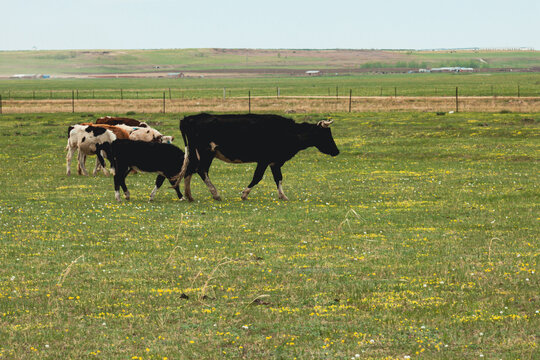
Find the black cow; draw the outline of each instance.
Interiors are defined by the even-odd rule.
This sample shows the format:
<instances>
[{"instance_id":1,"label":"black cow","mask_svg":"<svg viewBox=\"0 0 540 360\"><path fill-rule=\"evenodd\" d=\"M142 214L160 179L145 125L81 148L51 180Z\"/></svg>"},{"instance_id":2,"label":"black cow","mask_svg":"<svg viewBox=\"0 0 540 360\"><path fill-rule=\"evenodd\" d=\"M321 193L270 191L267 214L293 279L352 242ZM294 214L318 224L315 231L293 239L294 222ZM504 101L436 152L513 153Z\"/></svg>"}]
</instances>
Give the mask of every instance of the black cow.
<instances>
[{"instance_id":1,"label":"black cow","mask_svg":"<svg viewBox=\"0 0 540 360\"><path fill-rule=\"evenodd\" d=\"M135 141L123 139L118 139L110 143L98 144L96 152L100 163L104 166L104 160L101 154L101 149L105 153L115 171L114 179L115 197L117 201L121 201L119 190L120 185L125 193L125 198L129 201L130 195L125 183L125 179L131 170L146 172L156 172L159 174L156 179L154 188L150 195L150 202L154 197L166 178L167 178L175 190L179 199L182 199L182 194L179 189L176 176L178 176L181 171L184 160L184 152L177 147L171 144L146 142L142 141Z\"/></svg>"},{"instance_id":2,"label":"black cow","mask_svg":"<svg viewBox=\"0 0 540 360\"><path fill-rule=\"evenodd\" d=\"M276 115L240 114L218 115L203 113L186 117L180 121L180 127L186 148L186 156L181 176L185 177L185 194L188 201L193 201L190 188L190 182L193 173L197 172L205 182L215 200L221 200L215 187L211 182L208 175L209 168L214 157L229 163L243 163L256 162L257 166L251 183L243 190L241 198L245 201L253 187L260 182L267 167L270 166L278 191L279 199L288 200L283 191L281 166L301 150L314 146L323 153L334 156L338 155L339 151L332 136L329 126L333 121L321 121L317 124L301 123L296 123L291 119Z\"/></svg>"}]
</instances>

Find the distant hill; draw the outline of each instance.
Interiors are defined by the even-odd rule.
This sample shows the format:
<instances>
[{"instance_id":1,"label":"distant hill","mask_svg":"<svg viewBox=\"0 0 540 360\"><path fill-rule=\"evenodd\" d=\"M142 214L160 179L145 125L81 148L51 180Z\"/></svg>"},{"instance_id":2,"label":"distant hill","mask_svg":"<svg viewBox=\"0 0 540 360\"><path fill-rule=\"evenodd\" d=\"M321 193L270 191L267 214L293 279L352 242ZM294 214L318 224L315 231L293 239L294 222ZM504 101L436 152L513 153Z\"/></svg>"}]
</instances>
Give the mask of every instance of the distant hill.
<instances>
[{"instance_id":1,"label":"distant hill","mask_svg":"<svg viewBox=\"0 0 540 360\"><path fill-rule=\"evenodd\" d=\"M426 51L394 50L342 50L276 49L272 50L260 49L165 49L163 50L108 50L0 51L0 76L6 77L15 74L49 74L55 76L78 76L117 74L149 74L175 72L203 72L246 74L262 74L302 72L308 70L343 71L372 71L378 69L402 69L456 66L471 67L481 69L515 69L540 71L540 51L516 51L448 50Z\"/></svg>"}]
</instances>

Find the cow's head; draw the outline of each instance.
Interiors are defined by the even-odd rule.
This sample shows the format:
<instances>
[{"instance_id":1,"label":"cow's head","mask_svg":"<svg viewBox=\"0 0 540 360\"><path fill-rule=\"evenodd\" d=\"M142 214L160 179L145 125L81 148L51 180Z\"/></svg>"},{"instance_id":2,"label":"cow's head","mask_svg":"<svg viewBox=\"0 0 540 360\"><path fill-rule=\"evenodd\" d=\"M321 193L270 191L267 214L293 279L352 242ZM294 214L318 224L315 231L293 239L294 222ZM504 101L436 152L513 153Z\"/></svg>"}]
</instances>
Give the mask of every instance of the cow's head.
<instances>
[{"instance_id":1,"label":"cow's head","mask_svg":"<svg viewBox=\"0 0 540 360\"><path fill-rule=\"evenodd\" d=\"M112 147L111 143L107 142L103 142L105 143L100 143L96 144L96 154L99 162L102 167L105 167L105 162L103 156L105 156L109 161L111 165L111 167L115 167L113 165L113 160Z\"/></svg>"},{"instance_id":2,"label":"cow's head","mask_svg":"<svg viewBox=\"0 0 540 360\"><path fill-rule=\"evenodd\" d=\"M325 154L333 156L337 156L339 154L339 150L336 145L331 132L330 126L333 122L333 120L323 120L319 121L314 130L312 135L313 137L314 146L320 151Z\"/></svg>"},{"instance_id":3,"label":"cow's head","mask_svg":"<svg viewBox=\"0 0 540 360\"><path fill-rule=\"evenodd\" d=\"M174 139L174 136L162 136L161 141L163 143L171 144Z\"/></svg>"}]
</instances>

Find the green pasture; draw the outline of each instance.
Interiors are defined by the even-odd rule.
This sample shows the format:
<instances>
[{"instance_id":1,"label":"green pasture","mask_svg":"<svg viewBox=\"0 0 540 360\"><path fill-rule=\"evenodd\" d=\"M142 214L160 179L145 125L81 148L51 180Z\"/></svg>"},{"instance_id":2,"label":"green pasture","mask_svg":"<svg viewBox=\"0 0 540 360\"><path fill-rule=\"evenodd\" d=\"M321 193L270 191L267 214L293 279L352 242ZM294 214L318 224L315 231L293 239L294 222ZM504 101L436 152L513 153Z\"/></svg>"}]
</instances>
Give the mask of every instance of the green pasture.
<instances>
[{"instance_id":1,"label":"green pasture","mask_svg":"<svg viewBox=\"0 0 540 360\"><path fill-rule=\"evenodd\" d=\"M417 62L421 62L428 67L460 66L478 68L512 68L514 69L536 67L540 65L540 57L537 51L457 51L448 50L450 51L426 52L408 52L408 54L415 58Z\"/></svg>"},{"instance_id":2,"label":"green pasture","mask_svg":"<svg viewBox=\"0 0 540 360\"><path fill-rule=\"evenodd\" d=\"M163 78L143 79L58 79L36 80L0 80L0 94L4 100L59 99L71 99L72 95L80 99L161 99L164 93L167 98L177 99L204 98L222 98L224 88L226 97L247 97L249 92L254 96L277 96L279 91L279 96L337 96L349 96L351 89L353 96L453 96L458 86L460 96L540 96L540 73L484 73L462 74L440 74L390 74L310 77L270 77L248 78L194 78L172 79Z\"/></svg>"},{"instance_id":3,"label":"green pasture","mask_svg":"<svg viewBox=\"0 0 540 360\"><path fill-rule=\"evenodd\" d=\"M540 66L540 51L463 51L459 50L437 51L355 50L264 49L207 49L162 49L140 50L51 50L29 51L0 51L0 74L8 76L21 73L54 74L88 74L133 73L171 71L199 71L229 69L315 69L324 70L344 68L417 68L453 66L484 68L526 69Z\"/></svg>"},{"instance_id":4,"label":"green pasture","mask_svg":"<svg viewBox=\"0 0 540 360\"><path fill-rule=\"evenodd\" d=\"M284 189L290 201L279 201L270 172L251 193L249 201L241 202L239 193L251 180L254 164L236 165L215 161L210 174L224 201L213 201L202 180L193 178L194 204L177 200L173 190L164 186L151 204L148 200L156 175L137 173L126 178L133 200L116 203L111 177L65 176L65 148L68 124L90 121L103 114L0 115L0 358L11 359L394 359L539 359L540 300L538 270L540 222L539 187L540 113L464 113L460 114L400 113L313 114L295 116L295 120L315 122L330 115L334 118L333 133L341 152L335 159L308 148L283 166ZM178 122L183 114L145 114L145 119L164 133L179 137ZM88 159L87 168L92 169L95 158Z\"/></svg>"},{"instance_id":5,"label":"green pasture","mask_svg":"<svg viewBox=\"0 0 540 360\"><path fill-rule=\"evenodd\" d=\"M237 50L232 53L222 53L213 49L159 49L154 50L53 50L31 51L8 51L0 52L0 74L23 73L35 72L39 73L68 74L94 73L103 74L113 73L167 71L195 71L238 68L277 68L281 67L292 68L300 68L313 64L326 68L325 59L314 56L290 57L285 57L278 56L279 51L269 51L265 54L250 55L250 51Z\"/></svg>"}]
</instances>

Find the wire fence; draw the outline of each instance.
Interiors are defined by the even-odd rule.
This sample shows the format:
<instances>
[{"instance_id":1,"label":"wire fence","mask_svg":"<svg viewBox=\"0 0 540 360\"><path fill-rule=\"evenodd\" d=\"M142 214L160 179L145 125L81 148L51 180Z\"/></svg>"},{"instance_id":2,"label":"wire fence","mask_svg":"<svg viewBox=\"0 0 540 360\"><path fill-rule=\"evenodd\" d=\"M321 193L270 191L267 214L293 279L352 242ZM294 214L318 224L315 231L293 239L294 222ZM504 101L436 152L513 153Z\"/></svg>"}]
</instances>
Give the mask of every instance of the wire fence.
<instances>
[{"instance_id":1,"label":"wire fence","mask_svg":"<svg viewBox=\"0 0 540 360\"><path fill-rule=\"evenodd\" d=\"M256 112L307 113L406 111L437 112L497 112L501 111L524 112L540 112L540 97L499 97L461 96L459 90L454 89L454 96L426 97L410 97L404 96L390 97L372 96L368 97L356 96L350 91L348 96L279 96L255 96L248 94L243 97L179 99L169 99L166 92L161 92L161 98L145 99L76 99L73 91L71 99L15 100L0 101L0 112L6 113L57 113L66 112L114 114L145 113L189 113L209 111L218 112Z\"/></svg>"}]
</instances>

